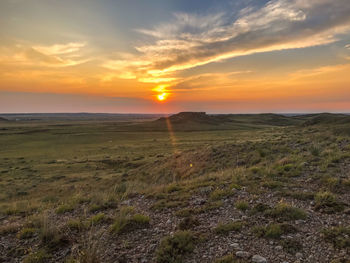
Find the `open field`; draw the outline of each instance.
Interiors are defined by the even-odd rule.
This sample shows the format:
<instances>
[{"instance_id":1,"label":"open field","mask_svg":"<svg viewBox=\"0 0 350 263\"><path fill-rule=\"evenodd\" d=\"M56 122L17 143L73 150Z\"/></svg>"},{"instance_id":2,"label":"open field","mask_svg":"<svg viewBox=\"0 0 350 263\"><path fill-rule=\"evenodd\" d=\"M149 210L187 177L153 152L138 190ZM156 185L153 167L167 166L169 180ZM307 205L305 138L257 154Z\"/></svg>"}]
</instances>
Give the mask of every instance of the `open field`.
<instances>
[{"instance_id":1,"label":"open field","mask_svg":"<svg viewBox=\"0 0 350 263\"><path fill-rule=\"evenodd\" d=\"M326 114L287 116L269 114L257 115L224 115L216 116L188 113L158 119L162 116L55 116L17 116L1 115L0 132L0 262L172 262L260 262L258 255L270 262L318 262L349 263L350 254L350 116Z\"/></svg>"}]
</instances>

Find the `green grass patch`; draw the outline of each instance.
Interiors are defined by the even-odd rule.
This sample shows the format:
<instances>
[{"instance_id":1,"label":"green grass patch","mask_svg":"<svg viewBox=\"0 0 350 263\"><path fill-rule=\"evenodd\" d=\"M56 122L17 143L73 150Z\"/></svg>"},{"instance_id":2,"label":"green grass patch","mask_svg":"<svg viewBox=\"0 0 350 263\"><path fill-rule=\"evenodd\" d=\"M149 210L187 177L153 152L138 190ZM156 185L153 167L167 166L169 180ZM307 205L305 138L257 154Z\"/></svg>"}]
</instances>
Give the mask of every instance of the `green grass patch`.
<instances>
[{"instance_id":1,"label":"green grass patch","mask_svg":"<svg viewBox=\"0 0 350 263\"><path fill-rule=\"evenodd\" d=\"M89 221L91 225L95 225L107 222L108 220L107 216L103 213L97 213L99 214L92 216L94 217L91 217Z\"/></svg>"},{"instance_id":2,"label":"green grass patch","mask_svg":"<svg viewBox=\"0 0 350 263\"><path fill-rule=\"evenodd\" d=\"M18 232L17 237L20 239L26 239L34 237L35 233L36 235L37 230L33 228L24 228L22 229Z\"/></svg>"},{"instance_id":3,"label":"green grass patch","mask_svg":"<svg viewBox=\"0 0 350 263\"><path fill-rule=\"evenodd\" d=\"M135 214L131 215L130 213L121 212L118 216L111 227L111 230L113 233L120 234L132 231L137 229L144 228L149 226L150 219L148 216L140 214Z\"/></svg>"},{"instance_id":4,"label":"green grass patch","mask_svg":"<svg viewBox=\"0 0 350 263\"><path fill-rule=\"evenodd\" d=\"M235 206L238 210L245 211L249 209L249 203L245 201L237 201L235 204Z\"/></svg>"},{"instance_id":5,"label":"green grass patch","mask_svg":"<svg viewBox=\"0 0 350 263\"><path fill-rule=\"evenodd\" d=\"M335 195L329 192L320 192L315 195L315 210L330 214L344 211L344 204L338 201Z\"/></svg>"},{"instance_id":6,"label":"green grass patch","mask_svg":"<svg viewBox=\"0 0 350 263\"><path fill-rule=\"evenodd\" d=\"M261 237L267 238L278 239L283 235L289 234L298 232L297 231L297 229L293 226L289 224L270 224L266 226L259 226L253 227L252 231L256 236Z\"/></svg>"},{"instance_id":7,"label":"green grass patch","mask_svg":"<svg viewBox=\"0 0 350 263\"><path fill-rule=\"evenodd\" d=\"M337 248L342 249L346 248L350 248L350 227L346 227L340 226L341 227L336 227L325 229L322 232L323 236L326 241L331 243Z\"/></svg>"},{"instance_id":8,"label":"green grass patch","mask_svg":"<svg viewBox=\"0 0 350 263\"><path fill-rule=\"evenodd\" d=\"M247 263L250 262L243 259L239 259L233 255L231 254L232 255L227 255L223 257L216 259L214 263Z\"/></svg>"},{"instance_id":9,"label":"green grass patch","mask_svg":"<svg viewBox=\"0 0 350 263\"><path fill-rule=\"evenodd\" d=\"M46 252L46 251L42 249L36 252L31 253L27 256L24 258L23 263L46 263L50 261L51 255Z\"/></svg>"},{"instance_id":10,"label":"green grass patch","mask_svg":"<svg viewBox=\"0 0 350 263\"><path fill-rule=\"evenodd\" d=\"M305 211L299 208L297 208L285 203L281 203L279 204L273 208L265 211L265 215L278 219L282 221L286 221L297 220L302 219L303 220L307 218L307 215Z\"/></svg>"},{"instance_id":11,"label":"green grass patch","mask_svg":"<svg viewBox=\"0 0 350 263\"><path fill-rule=\"evenodd\" d=\"M62 214L74 211L74 206L71 204L63 204L59 206L58 206L56 210L57 215L58 214Z\"/></svg>"},{"instance_id":12,"label":"green grass patch","mask_svg":"<svg viewBox=\"0 0 350 263\"><path fill-rule=\"evenodd\" d=\"M236 232L240 231L243 227L244 226L244 222L240 221L235 221L237 222L223 223L219 224L214 230L217 234L228 234L230 232Z\"/></svg>"},{"instance_id":13,"label":"green grass patch","mask_svg":"<svg viewBox=\"0 0 350 263\"><path fill-rule=\"evenodd\" d=\"M171 236L165 237L161 242L156 252L156 263L179 263L183 262L185 256L193 251L195 247L195 238L192 232L186 231L180 231Z\"/></svg>"},{"instance_id":14,"label":"green grass patch","mask_svg":"<svg viewBox=\"0 0 350 263\"><path fill-rule=\"evenodd\" d=\"M211 192L209 197L211 201L218 201L226 198L233 195L234 193L235 192L231 189L215 189L215 190Z\"/></svg>"}]
</instances>

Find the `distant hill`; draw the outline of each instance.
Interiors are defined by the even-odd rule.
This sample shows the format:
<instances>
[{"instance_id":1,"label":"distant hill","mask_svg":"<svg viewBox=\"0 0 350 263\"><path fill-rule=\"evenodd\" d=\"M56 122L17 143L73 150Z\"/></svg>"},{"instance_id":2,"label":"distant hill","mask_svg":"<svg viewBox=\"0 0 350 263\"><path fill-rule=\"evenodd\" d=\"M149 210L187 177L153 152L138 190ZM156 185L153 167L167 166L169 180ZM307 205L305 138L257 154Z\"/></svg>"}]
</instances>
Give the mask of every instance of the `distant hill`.
<instances>
[{"instance_id":1,"label":"distant hill","mask_svg":"<svg viewBox=\"0 0 350 263\"><path fill-rule=\"evenodd\" d=\"M295 118L276 114L207 114L204 112L180 112L180 113L172 115L168 117L162 117L157 120L137 125L138 128L144 130L168 130L170 125L172 130L183 131L214 130L226 130L257 129L266 127L281 126L287 126L296 125L302 123L303 121Z\"/></svg>"},{"instance_id":2,"label":"distant hill","mask_svg":"<svg viewBox=\"0 0 350 263\"><path fill-rule=\"evenodd\" d=\"M8 122L9 120L5 118L1 117L0 118L0 122Z\"/></svg>"},{"instance_id":3,"label":"distant hill","mask_svg":"<svg viewBox=\"0 0 350 263\"><path fill-rule=\"evenodd\" d=\"M289 116L279 115L281 114L264 113L266 114L240 114L234 115L236 114L229 115L231 120L234 121L242 123L248 123L257 125L278 126L288 126L300 124L303 120Z\"/></svg>"},{"instance_id":4,"label":"distant hill","mask_svg":"<svg viewBox=\"0 0 350 263\"><path fill-rule=\"evenodd\" d=\"M199 124L218 125L227 122L232 122L232 121L229 117L229 115L208 115L204 112L180 112L180 113L167 117L163 117L155 121L159 123L169 121L173 124L182 124L195 123Z\"/></svg>"},{"instance_id":5,"label":"distant hill","mask_svg":"<svg viewBox=\"0 0 350 263\"><path fill-rule=\"evenodd\" d=\"M349 115L341 114L321 113L322 114L317 114L305 115L302 117L306 119L306 120L303 125L306 126L318 125L327 124L350 124L350 117Z\"/></svg>"}]
</instances>

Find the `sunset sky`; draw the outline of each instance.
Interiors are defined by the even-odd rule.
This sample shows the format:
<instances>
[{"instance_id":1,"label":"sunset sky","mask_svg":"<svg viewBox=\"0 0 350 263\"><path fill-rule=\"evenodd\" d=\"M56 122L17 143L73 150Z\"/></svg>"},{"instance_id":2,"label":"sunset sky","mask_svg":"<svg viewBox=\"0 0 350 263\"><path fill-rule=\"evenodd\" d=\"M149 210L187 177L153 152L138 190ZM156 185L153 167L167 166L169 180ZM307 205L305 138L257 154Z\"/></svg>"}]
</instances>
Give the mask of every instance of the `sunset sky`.
<instances>
[{"instance_id":1,"label":"sunset sky","mask_svg":"<svg viewBox=\"0 0 350 263\"><path fill-rule=\"evenodd\" d=\"M204 111L212 113L299 112L350 112L350 0L129 0L0 0L0 113L30 112L104 112L127 113L172 113L180 111Z\"/></svg>"}]
</instances>

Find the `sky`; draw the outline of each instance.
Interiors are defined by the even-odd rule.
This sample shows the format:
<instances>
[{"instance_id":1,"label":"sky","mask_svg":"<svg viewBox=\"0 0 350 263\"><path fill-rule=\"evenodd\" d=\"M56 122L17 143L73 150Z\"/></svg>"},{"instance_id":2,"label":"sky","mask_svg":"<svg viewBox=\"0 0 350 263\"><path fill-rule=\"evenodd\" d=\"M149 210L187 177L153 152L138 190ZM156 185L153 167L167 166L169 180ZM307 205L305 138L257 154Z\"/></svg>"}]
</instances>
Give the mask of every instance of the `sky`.
<instances>
[{"instance_id":1,"label":"sky","mask_svg":"<svg viewBox=\"0 0 350 263\"><path fill-rule=\"evenodd\" d=\"M142 0L0 0L0 113L63 112L153 113L173 113L181 111L205 111L211 113L250 113L273 112L279 113L324 112L350 112L350 0Z\"/></svg>"}]
</instances>

